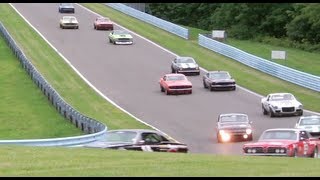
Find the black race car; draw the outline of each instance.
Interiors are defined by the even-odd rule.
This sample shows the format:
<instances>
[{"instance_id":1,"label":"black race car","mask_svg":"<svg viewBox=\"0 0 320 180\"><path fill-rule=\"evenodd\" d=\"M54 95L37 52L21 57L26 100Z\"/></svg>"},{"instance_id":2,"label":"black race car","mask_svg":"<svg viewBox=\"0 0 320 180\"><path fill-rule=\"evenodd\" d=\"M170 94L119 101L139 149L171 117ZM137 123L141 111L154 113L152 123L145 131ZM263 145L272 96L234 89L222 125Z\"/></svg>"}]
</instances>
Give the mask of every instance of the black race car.
<instances>
[{"instance_id":1,"label":"black race car","mask_svg":"<svg viewBox=\"0 0 320 180\"><path fill-rule=\"evenodd\" d=\"M235 81L227 71L209 71L211 72L207 72L203 77L203 84L204 88L207 88L211 90L209 91L218 90L222 90L227 89L232 90L236 90L236 83Z\"/></svg>"},{"instance_id":2,"label":"black race car","mask_svg":"<svg viewBox=\"0 0 320 180\"><path fill-rule=\"evenodd\" d=\"M116 149L123 150L148 151L149 152L175 152L186 153L188 152L188 148L186 144L181 143L162 133L154 130L140 129L123 129L121 130L113 130L107 131L105 139L97 141L83 145L83 147L96 148Z\"/></svg>"}]
</instances>

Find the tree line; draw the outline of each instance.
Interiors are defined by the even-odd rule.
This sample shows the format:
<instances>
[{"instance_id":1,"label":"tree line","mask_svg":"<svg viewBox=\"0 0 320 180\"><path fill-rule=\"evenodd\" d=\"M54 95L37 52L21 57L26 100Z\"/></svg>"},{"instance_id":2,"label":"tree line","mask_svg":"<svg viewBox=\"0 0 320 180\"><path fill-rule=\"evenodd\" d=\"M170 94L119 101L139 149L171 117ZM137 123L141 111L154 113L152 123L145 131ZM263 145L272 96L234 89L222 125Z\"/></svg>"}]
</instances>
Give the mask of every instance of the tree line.
<instances>
[{"instance_id":1,"label":"tree line","mask_svg":"<svg viewBox=\"0 0 320 180\"><path fill-rule=\"evenodd\" d=\"M244 40L252 40L290 47L294 47L310 51L320 51L320 47L319 43L320 39L320 3L148 3L148 13L165 20L178 24L197 28L210 31L215 30L226 30L228 37Z\"/></svg>"}]
</instances>

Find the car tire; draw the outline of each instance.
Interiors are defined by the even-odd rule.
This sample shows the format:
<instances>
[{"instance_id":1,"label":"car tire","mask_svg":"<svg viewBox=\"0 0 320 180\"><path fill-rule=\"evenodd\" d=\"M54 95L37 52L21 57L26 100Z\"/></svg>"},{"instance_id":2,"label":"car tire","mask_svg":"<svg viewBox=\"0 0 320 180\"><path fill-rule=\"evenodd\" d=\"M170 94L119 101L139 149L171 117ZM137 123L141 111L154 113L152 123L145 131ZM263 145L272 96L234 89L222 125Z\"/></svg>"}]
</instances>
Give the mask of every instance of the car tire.
<instances>
[{"instance_id":1,"label":"car tire","mask_svg":"<svg viewBox=\"0 0 320 180\"><path fill-rule=\"evenodd\" d=\"M248 141L252 141L253 139L253 134L251 133L248 138Z\"/></svg>"},{"instance_id":2,"label":"car tire","mask_svg":"<svg viewBox=\"0 0 320 180\"><path fill-rule=\"evenodd\" d=\"M214 91L214 88L212 87L210 87L210 91Z\"/></svg>"},{"instance_id":3,"label":"car tire","mask_svg":"<svg viewBox=\"0 0 320 180\"><path fill-rule=\"evenodd\" d=\"M192 94L192 90L191 91L190 89L189 94Z\"/></svg>"},{"instance_id":4,"label":"car tire","mask_svg":"<svg viewBox=\"0 0 320 180\"><path fill-rule=\"evenodd\" d=\"M173 69L171 66L171 73L175 73L174 67Z\"/></svg>"},{"instance_id":5,"label":"car tire","mask_svg":"<svg viewBox=\"0 0 320 180\"><path fill-rule=\"evenodd\" d=\"M262 104L262 107L263 115L267 115L268 113L263 106Z\"/></svg>"},{"instance_id":6,"label":"car tire","mask_svg":"<svg viewBox=\"0 0 320 180\"><path fill-rule=\"evenodd\" d=\"M275 116L274 112L270 109L270 117L275 117Z\"/></svg>"},{"instance_id":7,"label":"car tire","mask_svg":"<svg viewBox=\"0 0 320 180\"><path fill-rule=\"evenodd\" d=\"M217 136L215 137L217 137L217 141L218 143L222 143L221 139L219 134L217 132Z\"/></svg>"},{"instance_id":8,"label":"car tire","mask_svg":"<svg viewBox=\"0 0 320 180\"><path fill-rule=\"evenodd\" d=\"M109 37L109 43L112 43L112 41Z\"/></svg>"},{"instance_id":9,"label":"car tire","mask_svg":"<svg viewBox=\"0 0 320 180\"><path fill-rule=\"evenodd\" d=\"M165 88L165 93L166 95L170 95L169 91L166 89Z\"/></svg>"},{"instance_id":10,"label":"car tire","mask_svg":"<svg viewBox=\"0 0 320 180\"><path fill-rule=\"evenodd\" d=\"M161 92L165 92L165 90L160 84L160 88Z\"/></svg>"},{"instance_id":11,"label":"car tire","mask_svg":"<svg viewBox=\"0 0 320 180\"><path fill-rule=\"evenodd\" d=\"M233 91L237 90L236 89L236 86L232 88Z\"/></svg>"},{"instance_id":12,"label":"car tire","mask_svg":"<svg viewBox=\"0 0 320 180\"><path fill-rule=\"evenodd\" d=\"M312 155L313 158L319 158L319 152L318 147L315 147L314 151Z\"/></svg>"},{"instance_id":13,"label":"car tire","mask_svg":"<svg viewBox=\"0 0 320 180\"><path fill-rule=\"evenodd\" d=\"M298 156L297 149L294 149L293 157L297 158Z\"/></svg>"},{"instance_id":14,"label":"car tire","mask_svg":"<svg viewBox=\"0 0 320 180\"><path fill-rule=\"evenodd\" d=\"M206 90L208 87L203 79L203 86Z\"/></svg>"},{"instance_id":15,"label":"car tire","mask_svg":"<svg viewBox=\"0 0 320 180\"><path fill-rule=\"evenodd\" d=\"M298 116L302 116L303 115L303 111L301 111L298 115Z\"/></svg>"}]
</instances>

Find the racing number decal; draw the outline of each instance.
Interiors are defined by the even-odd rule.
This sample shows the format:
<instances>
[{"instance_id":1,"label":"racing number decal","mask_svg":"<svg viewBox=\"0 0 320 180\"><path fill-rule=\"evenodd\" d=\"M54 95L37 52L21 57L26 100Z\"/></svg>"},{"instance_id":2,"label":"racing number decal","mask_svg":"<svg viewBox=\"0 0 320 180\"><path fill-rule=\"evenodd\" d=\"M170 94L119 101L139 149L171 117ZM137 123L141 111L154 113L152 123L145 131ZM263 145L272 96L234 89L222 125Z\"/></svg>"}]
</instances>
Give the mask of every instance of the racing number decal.
<instances>
[{"instance_id":1,"label":"racing number decal","mask_svg":"<svg viewBox=\"0 0 320 180\"><path fill-rule=\"evenodd\" d=\"M146 145L142 146L142 148L143 151L152 152L153 151L151 147L149 145Z\"/></svg>"}]
</instances>

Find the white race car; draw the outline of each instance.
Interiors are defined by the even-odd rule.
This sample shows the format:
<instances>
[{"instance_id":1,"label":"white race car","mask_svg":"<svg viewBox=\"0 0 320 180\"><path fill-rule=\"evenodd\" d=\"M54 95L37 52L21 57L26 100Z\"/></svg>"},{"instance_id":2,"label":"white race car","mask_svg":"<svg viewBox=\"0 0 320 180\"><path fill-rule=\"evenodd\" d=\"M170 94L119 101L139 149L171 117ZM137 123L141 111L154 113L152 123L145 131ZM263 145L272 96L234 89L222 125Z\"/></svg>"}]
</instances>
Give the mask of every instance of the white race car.
<instances>
[{"instance_id":1,"label":"white race car","mask_svg":"<svg viewBox=\"0 0 320 180\"><path fill-rule=\"evenodd\" d=\"M308 116L304 116L300 117L295 126L295 128L302 129L307 131L313 136L319 136L320 134L320 116L312 115Z\"/></svg>"},{"instance_id":2,"label":"white race car","mask_svg":"<svg viewBox=\"0 0 320 180\"><path fill-rule=\"evenodd\" d=\"M262 109L264 115L270 114L271 117L279 116L284 115L297 115L302 116L303 114L303 105L297 100L293 94L289 93L272 93L261 99Z\"/></svg>"}]
</instances>

